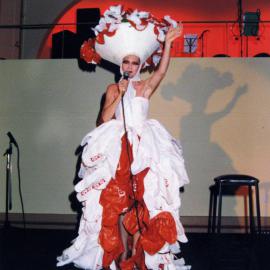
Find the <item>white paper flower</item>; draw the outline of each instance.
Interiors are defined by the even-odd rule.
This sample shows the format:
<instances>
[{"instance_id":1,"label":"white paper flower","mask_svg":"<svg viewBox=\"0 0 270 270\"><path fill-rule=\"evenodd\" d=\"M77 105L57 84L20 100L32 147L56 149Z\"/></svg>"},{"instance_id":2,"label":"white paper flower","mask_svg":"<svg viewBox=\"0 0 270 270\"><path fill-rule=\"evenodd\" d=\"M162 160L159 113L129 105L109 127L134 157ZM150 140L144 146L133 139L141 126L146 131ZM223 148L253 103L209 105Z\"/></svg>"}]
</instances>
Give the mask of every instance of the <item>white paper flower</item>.
<instances>
[{"instance_id":1,"label":"white paper flower","mask_svg":"<svg viewBox=\"0 0 270 270\"><path fill-rule=\"evenodd\" d=\"M160 61L161 58L160 55L155 55L157 54L153 55L152 59L155 66L157 66Z\"/></svg>"},{"instance_id":2,"label":"white paper flower","mask_svg":"<svg viewBox=\"0 0 270 270\"><path fill-rule=\"evenodd\" d=\"M109 27L109 31L108 29L109 32L113 32L118 29L119 25L120 24L113 23L115 24L111 24Z\"/></svg>"},{"instance_id":3,"label":"white paper flower","mask_svg":"<svg viewBox=\"0 0 270 270\"><path fill-rule=\"evenodd\" d=\"M162 49L160 45L157 51L158 54L161 54L163 50Z\"/></svg>"},{"instance_id":4,"label":"white paper flower","mask_svg":"<svg viewBox=\"0 0 270 270\"><path fill-rule=\"evenodd\" d=\"M98 35L98 32L102 32L105 28L106 30L107 25L106 27L106 22L104 18L101 18L98 25L97 25L92 29L94 30L96 35Z\"/></svg>"},{"instance_id":5,"label":"white paper flower","mask_svg":"<svg viewBox=\"0 0 270 270\"><path fill-rule=\"evenodd\" d=\"M117 22L117 18L112 15L113 14L107 13L109 14L104 14L104 18L107 24L108 23L109 24Z\"/></svg>"},{"instance_id":6,"label":"white paper flower","mask_svg":"<svg viewBox=\"0 0 270 270\"><path fill-rule=\"evenodd\" d=\"M177 22L175 20L171 19L172 18L168 15L166 15L165 17L164 15L164 20L165 20L169 23L175 28L177 27Z\"/></svg>"},{"instance_id":7,"label":"white paper flower","mask_svg":"<svg viewBox=\"0 0 270 270\"><path fill-rule=\"evenodd\" d=\"M150 18L149 17L149 12L141 11L139 12L138 13L139 18L144 19Z\"/></svg>"},{"instance_id":8,"label":"white paper flower","mask_svg":"<svg viewBox=\"0 0 270 270\"><path fill-rule=\"evenodd\" d=\"M110 11L113 13L120 15L121 15L121 11L122 7L119 3L119 5L113 6L110 7L109 10Z\"/></svg>"},{"instance_id":9,"label":"white paper flower","mask_svg":"<svg viewBox=\"0 0 270 270\"><path fill-rule=\"evenodd\" d=\"M107 10L105 11L104 16L105 19L107 23L120 23L122 19L121 6L122 5L117 5L119 6L112 6Z\"/></svg>"},{"instance_id":10,"label":"white paper flower","mask_svg":"<svg viewBox=\"0 0 270 270\"><path fill-rule=\"evenodd\" d=\"M137 9L135 10L129 15L127 15L127 19L131 21L135 24L136 24L136 26L141 24L141 20L139 16L138 10Z\"/></svg>"},{"instance_id":11,"label":"white paper flower","mask_svg":"<svg viewBox=\"0 0 270 270\"><path fill-rule=\"evenodd\" d=\"M159 33L157 38L160 42L164 42L165 40L165 35L164 31L162 31L159 27L158 30Z\"/></svg>"}]
</instances>

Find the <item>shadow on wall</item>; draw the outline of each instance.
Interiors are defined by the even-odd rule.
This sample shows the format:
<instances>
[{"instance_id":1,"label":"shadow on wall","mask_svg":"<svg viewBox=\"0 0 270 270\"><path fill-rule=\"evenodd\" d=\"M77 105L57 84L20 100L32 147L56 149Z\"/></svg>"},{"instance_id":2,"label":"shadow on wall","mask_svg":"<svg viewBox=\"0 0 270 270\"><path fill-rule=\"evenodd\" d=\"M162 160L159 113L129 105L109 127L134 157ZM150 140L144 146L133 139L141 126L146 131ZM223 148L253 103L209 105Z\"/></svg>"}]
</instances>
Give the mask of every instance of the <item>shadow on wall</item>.
<instances>
[{"instance_id":1,"label":"shadow on wall","mask_svg":"<svg viewBox=\"0 0 270 270\"><path fill-rule=\"evenodd\" d=\"M230 113L241 96L247 92L247 86L244 85L237 88L234 96L224 109L210 114L205 112L209 98L216 92L232 85L234 81L233 74L229 72L221 73L216 69L212 67L202 67L197 64L189 64L186 68L178 80L176 84L169 83L161 89L161 95L167 100L171 100L176 97L185 100L190 103L192 107L192 111L181 120L181 140L184 151L184 156L192 187L194 194L200 194L200 196L196 196L196 206L202 207L209 198L209 186L213 184L213 178L219 175L229 173L237 173L230 158L218 144L211 142L210 133L213 125L217 121L225 117ZM236 199L230 199L229 209L234 209L236 203ZM201 215L207 215L206 208L201 209Z\"/></svg>"}]
</instances>

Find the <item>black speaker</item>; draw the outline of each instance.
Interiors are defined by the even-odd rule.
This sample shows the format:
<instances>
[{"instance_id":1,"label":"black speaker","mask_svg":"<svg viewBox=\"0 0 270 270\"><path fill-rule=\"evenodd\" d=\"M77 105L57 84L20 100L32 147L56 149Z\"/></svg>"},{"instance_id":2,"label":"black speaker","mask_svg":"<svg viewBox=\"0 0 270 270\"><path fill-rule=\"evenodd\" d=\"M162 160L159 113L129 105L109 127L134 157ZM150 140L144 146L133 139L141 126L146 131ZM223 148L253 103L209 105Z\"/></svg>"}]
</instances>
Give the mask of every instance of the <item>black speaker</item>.
<instances>
[{"instance_id":1,"label":"black speaker","mask_svg":"<svg viewBox=\"0 0 270 270\"><path fill-rule=\"evenodd\" d=\"M244 26L244 30L243 34L246 36L256 36L258 35L260 18L260 11L258 10L255 12L245 12L243 18Z\"/></svg>"},{"instance_id":2,"label":"black speaker","mask_svg":"<svg viewBox=\"0 0 270 270\"><path fill-rule=\"evenodd\" d=\"M52 35L52 45L51 58L59 59L60 58L78 58L80 50L79 52L80 43L76 34L68 30L63 30L65 31L62 31Z\"/></svg>"},{"instance_id":3,"label":"black speaker","mask_svg":"<svg viewBox=\"0 0 270 270\"><path fill-rule=\"evenodd\" d=\"M100 9L98 8L91 8L87 9L77 9L77 33L81 41L88 40L86 39L91 38L95 36L94 33L94 32L91 28L95 27L99 22L100 18Z\"/></svg>"}]
</instances>

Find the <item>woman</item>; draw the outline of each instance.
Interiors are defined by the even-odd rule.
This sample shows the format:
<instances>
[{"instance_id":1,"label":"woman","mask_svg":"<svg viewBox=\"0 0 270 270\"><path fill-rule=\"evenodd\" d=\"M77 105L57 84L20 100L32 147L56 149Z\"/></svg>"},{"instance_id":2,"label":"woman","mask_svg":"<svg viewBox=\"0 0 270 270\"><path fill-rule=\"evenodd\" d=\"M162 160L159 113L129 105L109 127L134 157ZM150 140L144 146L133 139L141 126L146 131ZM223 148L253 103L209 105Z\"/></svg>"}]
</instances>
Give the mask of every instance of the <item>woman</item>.
<instances>
[{"instance_id":1,"label":"woman","mask_svg":"<svg viewBox=\"0 0 270 270\"><path fill-rule=\"evenodd\" d=\"M184 265L183 259L174 259L173 253L180 253L178 241L187 242L183 228L180 222L178 212L180 205L179 188L188 182L180 145L176 141L158 121L147 118L149 100L152 95L165 75L169 64L171 43L181 35L182 29L179 25L169 28L166 34L164 47L159 67L147 80L140 80L140 71L146 60L153 51L145 52L146 44L138 48L130 40L119 54L118 48L108 53L108 49L113 47L113 42L107 47L102 44L111 43L112 37L100 45L95 44L95 49L106 59L106 55L120 65L122 75L126 73L128 78L122 78L118 84L112 84L107 88L105 104L102 113L103 124L88 134L81 143L85 145L82 157L82 163L79 175L82 179L75 187L78 199L83 203L83 212L78 236L71 247L64 251L62 256L58 258L58 266L72 262L79 267L87 269L114 269L118 267L123 270L140 269L191 269ZM131 27L138 15L128 13L125 18L130 20L130 24L118 23L118 28L115 39L126 40ZM154 30L151 17L143 30L132 29L131 34L132 38L137 35L145 35L143 39L135 38L144 42ZM112 15L118 20L118 15L124 13L110 9L109 21ZM148 45L156 50L156 41L152 40ZM121 39L121 26L126 37ZM145 18L145 14L141 14L141 19Z\"/></svg>"}]
</instances>

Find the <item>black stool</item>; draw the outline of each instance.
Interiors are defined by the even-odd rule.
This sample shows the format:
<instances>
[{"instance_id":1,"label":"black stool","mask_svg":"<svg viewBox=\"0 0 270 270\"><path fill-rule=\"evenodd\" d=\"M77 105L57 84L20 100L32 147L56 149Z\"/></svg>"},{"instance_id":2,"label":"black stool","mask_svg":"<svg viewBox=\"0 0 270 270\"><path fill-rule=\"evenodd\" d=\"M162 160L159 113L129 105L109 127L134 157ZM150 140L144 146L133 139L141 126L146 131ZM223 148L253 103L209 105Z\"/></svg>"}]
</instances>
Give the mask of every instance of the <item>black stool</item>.
<instances>
[{"instance_id":1,"label":"black stool","mask_svg":"<svg viewBox=\"0 0 270 270\"><path fill-rule=\"evenodd\" d=\"M259 193L259 189L258 185L260 181L254 177L247 175L233 174L228 175L222 175L215 178L214 179L215 184L210 187L210 200L208 222L208 233L215 233L217 227L217 232L220 233L221 225L222 196L223 196L224 187L227 186L235 187L246 186L248 187L249 207L250 232L253 233L255 232L255 228L253 211L252 188L254 185L255 189L256 204L257 224L257 229L258 233L261 233L261 221L260 210ZM218 222L216 226L216 217L217 201L218 197Z\"/></svg>"}]
</instances>

